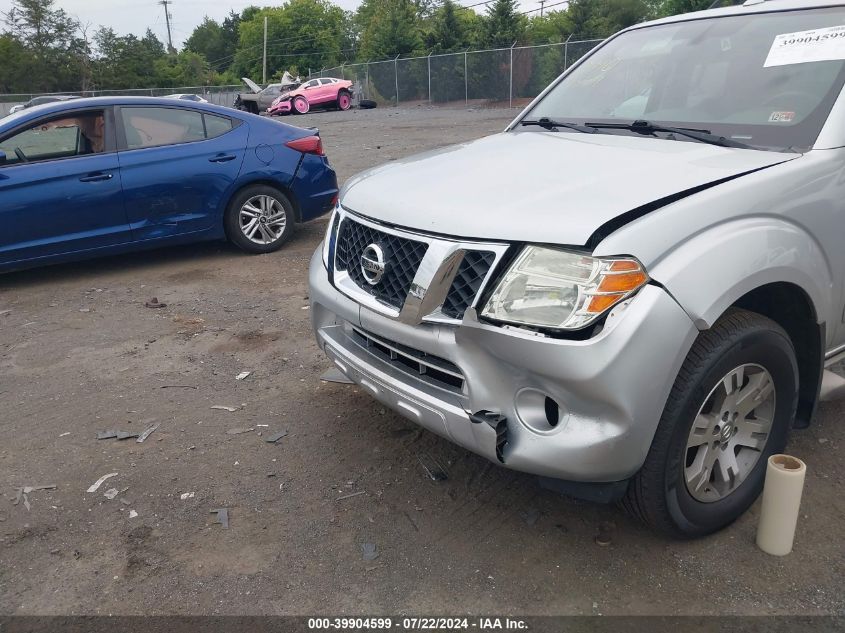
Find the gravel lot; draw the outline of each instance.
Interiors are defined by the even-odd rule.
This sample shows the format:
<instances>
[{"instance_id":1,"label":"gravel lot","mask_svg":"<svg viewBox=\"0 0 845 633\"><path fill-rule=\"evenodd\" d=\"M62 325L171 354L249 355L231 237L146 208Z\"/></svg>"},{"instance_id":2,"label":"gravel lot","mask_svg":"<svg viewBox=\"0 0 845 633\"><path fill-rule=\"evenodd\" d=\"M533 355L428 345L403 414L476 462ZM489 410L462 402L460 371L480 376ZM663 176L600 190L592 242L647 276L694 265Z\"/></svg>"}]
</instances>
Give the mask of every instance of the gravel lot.
<instances>
[{"instance_id":1,"label":"gravel lot","mask_svg":"<svg viewBox=\"0 0 845 633\"><path fill-rule=\"evenodd\" d=\"M539 489L532 477L501 469L399 418L350 385L321 383L318 376L330 366L312 339L307 308L306 265L326 226L323 220L304 226L280 253L248 258L222 243L163 250L0 276L0 614L490 614L845 614L843 466L837 450L845 445L844 404L823 404L813 427L793 434L790 451L808 461L809 471L795 551L783 559L766 556L753 545L759 506L721 534L694 542L670 542L652 535L615 507L576 502ZM382 161L500 131L516 111L419 109L314 113L291 121L319 127L341 180ZM155 423L161 424L145 443L95 439L98 430L117 429L138 432ZM448 470L448 481L433 482L419 461L436 460ZM57 485L28 494L31 510L13 502L17 486ZM601 548L593 542L602 522L612 522L612 545ZM229 530L214 522L211 509L229 507ZM85 490L103 474L118 472L92 494ZM376 544L378 558L364 561L363 543ZM152 296L169 305L161 310L143 306ZM275 445L263 441L274 431L288 433ZM211 410L212 404L239 407L238 411ZM120 492L111 500L102 494L113 487ZM253 371L246 380L234 379L241 371Z\"/></svg>"}]
</instances>

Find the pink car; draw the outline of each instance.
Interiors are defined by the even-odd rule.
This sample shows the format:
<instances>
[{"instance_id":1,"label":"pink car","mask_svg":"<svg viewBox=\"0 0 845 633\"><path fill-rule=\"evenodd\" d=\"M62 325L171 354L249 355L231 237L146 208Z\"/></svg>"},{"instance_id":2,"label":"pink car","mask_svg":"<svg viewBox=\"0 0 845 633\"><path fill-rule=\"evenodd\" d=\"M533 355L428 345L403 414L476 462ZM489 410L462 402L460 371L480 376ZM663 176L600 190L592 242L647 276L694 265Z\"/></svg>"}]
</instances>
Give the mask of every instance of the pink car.
<instances>
[{"instance_id":1,"label":"pink car","mask_svg":"<svg viewBox=\"0 0 845 633\"><path fill-rule=\"evenodd\" d=\"M352 81L334 78L316 78L305 82L292 90L282 93L272 104L267 111L269 115L278 115L291 113L305 114L313 107L336 107L341 110L347 110L351 107L352 97Z\"/></svg>"}]
</instances>

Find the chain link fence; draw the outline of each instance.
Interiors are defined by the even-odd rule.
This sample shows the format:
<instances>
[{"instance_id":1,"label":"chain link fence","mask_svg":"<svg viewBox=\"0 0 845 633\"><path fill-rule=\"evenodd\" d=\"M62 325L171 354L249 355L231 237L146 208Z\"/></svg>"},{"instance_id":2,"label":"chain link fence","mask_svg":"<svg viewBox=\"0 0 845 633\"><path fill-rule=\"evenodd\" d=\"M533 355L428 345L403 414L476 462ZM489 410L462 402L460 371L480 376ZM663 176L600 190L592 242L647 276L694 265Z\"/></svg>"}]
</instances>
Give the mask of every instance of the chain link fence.
<instances>
[{"instance_id":1,"label":"chain link fence","mask_svg":"<svg viewBox=\"0 0 845 633\"><path fill-rule=\"evenodd\" d=\"M354 82L358 98L373 100L380 105L393 105L423 103L436 104L464 103L491 107L521 105L532 99L566 69L604 40L596 39L545 45L470 51L352 64L326 68L310 73L309 77L332 77L348 79Z\"/></svg>"},{"instance_id":2,"label":"chain link fence","mask_svg":"<svg viewBox=\"0 0 845 633\"><path fill-rule=\"evenodd\" d=\"M472 51L341 65L311 73L308 77L337 77L353 81L357 98L373 100L380 105L420 104L441 105L461 103L484 107L518 106L527 103L566 69L599 44L603 40L582 40L555 44ZM230 85L118 90L98 90L60 93L84 96L163 96L171 94L196 94L217 105L232 106L237 93L246 90L242 85ZM41 94L0 94L0 116L6 116L13 107Z\"/></svg>"},{"instance_id":3,"label":"chain link fence","mask_svg":"<svg viewBox=\"0 0 845 633\"><path fill-rule=\"evenodd\" d=\"M148 96L159 97L174 94L195 94L214 104L226 106L232 106L238 93L247 89L243 86L237 85L230 85L226 86L196 86L172 88L152 88L117 90L106 90L72 91L52 94L73 95L84 97L111 96ZM29 94L23 93L19 94L0 94L0 116L8 115L12 107L28 102L32 98L51 94L33 93Z\"/></svg>"}]
</instances>

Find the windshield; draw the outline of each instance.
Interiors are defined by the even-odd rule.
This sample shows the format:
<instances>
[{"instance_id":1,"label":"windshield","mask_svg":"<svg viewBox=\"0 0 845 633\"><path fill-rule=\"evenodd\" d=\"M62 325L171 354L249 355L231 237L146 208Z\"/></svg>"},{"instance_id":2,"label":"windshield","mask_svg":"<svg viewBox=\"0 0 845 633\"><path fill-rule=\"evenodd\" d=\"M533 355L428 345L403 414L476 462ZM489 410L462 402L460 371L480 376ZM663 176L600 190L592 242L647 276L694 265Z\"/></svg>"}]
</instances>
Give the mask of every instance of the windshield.
<instances>
[{"instance_id":1,"label":"windshield","mask_svg":"<svg viewBox=\"0 0 845 633\"><path fill-rule=\"evenodd\" d=\"M623 34L610 41L571 72L525 116L525 120L544 118L577 123L598 122L630 123L636 120L676 127L698 128L761 149L800 151L812 147L842 87L845 76L845 8L836 8L724 17L641 28ZM629 134L634 132L605 129L601 132Z\"/></svg>"}]
</instances>

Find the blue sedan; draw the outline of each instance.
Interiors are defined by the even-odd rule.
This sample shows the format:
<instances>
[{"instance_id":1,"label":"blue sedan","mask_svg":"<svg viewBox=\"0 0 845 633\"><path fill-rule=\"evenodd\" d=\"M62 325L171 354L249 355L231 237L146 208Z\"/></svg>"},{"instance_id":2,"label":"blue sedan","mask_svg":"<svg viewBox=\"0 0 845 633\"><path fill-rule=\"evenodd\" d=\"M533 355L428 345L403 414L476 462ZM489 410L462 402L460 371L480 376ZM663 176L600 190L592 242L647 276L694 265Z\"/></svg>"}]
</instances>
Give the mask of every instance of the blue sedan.
<instances>
[{"instance_id":1,"label":"blue sedan","mask_svg":"<svg viewBox=\"0 0 845 633\"><path fill-rule=\"evenodd\" d=\"M338 192L336 175L325 156L318 133L214 105L165 99L131 97L75 99L27 109L0 120L0 271L68 260L120 253L152 247L226 238L248 253L265 253L278 249L291 235L296 223L307 221L326 213L334 206Z\"/></svg>"}]
</instances>

